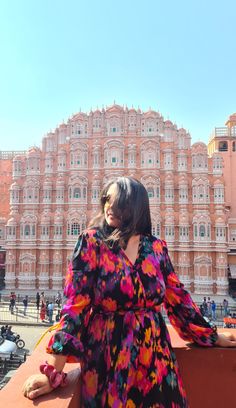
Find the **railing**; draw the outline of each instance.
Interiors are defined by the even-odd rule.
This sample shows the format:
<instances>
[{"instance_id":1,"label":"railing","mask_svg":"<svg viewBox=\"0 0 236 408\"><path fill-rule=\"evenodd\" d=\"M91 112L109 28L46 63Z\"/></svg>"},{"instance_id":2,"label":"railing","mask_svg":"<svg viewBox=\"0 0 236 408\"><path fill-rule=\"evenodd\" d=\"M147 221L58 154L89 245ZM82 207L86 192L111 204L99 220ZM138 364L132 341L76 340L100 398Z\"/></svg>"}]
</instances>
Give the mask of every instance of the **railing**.
<instances>
[{"instance_id":1,"label":"railing","mask_svg":"<svg viewBox=\"0 0 236 408\"><path fill-rule=\"evenodd\" d=\"M25 155L26 153L26 151L0 151L0 159L8 159L8 160L13 158L14 156L19 155Z\"/></svg>"},{"instance_id":2,"label":"railing","mask_svg":"<svg viewBox=\"0 0 236 408\"><path fill-rule=\"evenodd\" d=\"M40 317L40 310L37 309L36 304L30 303L26 310L26 314L24 314L24 307L22 302L21 297L18 297L19 301L13 309L14 310L10 310L9 303L5 301L0 303L0 323L8 322L23 324L39 324L37 323L49 324L49 317L46 313L45 319L42 321ZM215 322L218 327L223 327L223 321L225 314L222 304L216 302L216 318ZM53 321L57 321L59 317L61 308L56 305L55 300L55 296L50 296L52 297L46 299L50 300L54 303L54 307L52 319ZM229 304L227 315L236 316L236 304ZM164 317L166 317L166 313L164 308L162 308L162 313ZM201 303L195 302L200 308ZM211 318L211 315L206 314L206 317Z\"/></svg>"},{"instance_id":3,"label":"railing","mask_svg":"<svg viewBox=\"0 0 236 408\"><path fill-rule=\"evenodd\" d=\"M49 323L49 317L46 313L45 317L42 322L40 314L40 309L38 310L36 306L31 305L27 307L26 313L24 315L24 308L23 304L21 305L17 305L11 309L8 304L1 304L0 307L0 322L10 322L14 323L15 322L25 324L29 324L45 323ZM52 319L53 321L57 321L60 313L60 308L56 307L55 306L53 313Z\"/></svg>"}]
</instances>

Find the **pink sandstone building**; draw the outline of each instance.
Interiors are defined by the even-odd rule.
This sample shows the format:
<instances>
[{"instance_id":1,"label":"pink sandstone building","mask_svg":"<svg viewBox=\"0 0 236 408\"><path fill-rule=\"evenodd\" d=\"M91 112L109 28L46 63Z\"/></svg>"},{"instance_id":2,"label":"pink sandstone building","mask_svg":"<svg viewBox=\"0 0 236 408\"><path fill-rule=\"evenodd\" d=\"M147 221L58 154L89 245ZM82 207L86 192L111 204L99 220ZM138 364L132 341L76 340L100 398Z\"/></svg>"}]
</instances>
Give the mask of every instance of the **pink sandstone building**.
<instances>
[{"instance_id":1,"label":"pink sandstone building","mask_svg":"<svg viewBox=\"0 0 236 408\"><path fill-rule=\"evenodd\" d=\"M165 121L159 113L151 110L143 112L139 109L129 109L115 104L109 108L74 115L66 122L42 139L42 149L36 147L32 148L25 154L16 155L13 160L12 184L10 188L10 213L6 228L6 266L5 283L6 289L26 292L40 290L55 292L62 289L67 266L78 234L85 228L89 219L97 212L101 188L108 180L112 180L121 175L129 175L138 178L145 185L149 195L153 229L153 234L164 239L168 242L169 251L176 270L186 288L197 294L217 294L224 295L228 293L228 279L229 265L236 276L236 183L233 178L236 173L236 115L232 115L224 128L216 128L209 145L199 142L192 145L189 133L183 128L179 128L169 120Z\"/></svg>"}]
</instances>

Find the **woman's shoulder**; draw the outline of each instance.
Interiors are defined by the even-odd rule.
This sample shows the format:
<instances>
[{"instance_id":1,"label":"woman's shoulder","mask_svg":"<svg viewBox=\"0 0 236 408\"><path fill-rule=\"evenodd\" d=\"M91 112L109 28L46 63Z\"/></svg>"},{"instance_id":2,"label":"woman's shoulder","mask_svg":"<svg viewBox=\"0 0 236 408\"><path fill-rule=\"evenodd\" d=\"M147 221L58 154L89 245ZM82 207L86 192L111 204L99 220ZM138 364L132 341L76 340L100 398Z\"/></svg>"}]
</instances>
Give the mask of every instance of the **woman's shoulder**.
<instances>
[{"instance_id":1,"label":"woman's shoulder","mask_svg":"<svg viewBox=\"0 0 236 408\"><path fill-rule=\"evenodd\" d=\"M101 233L98 228L87 228L89 229L85 229L82 233L81 236L86 239L91 241L95 241L99 242L102 241L102 237Z\"/></svg>"},{"instance_id":2,"label":"woman's shoulder","mask_svg":"<svg viewBox=\"0 0 236 408\"><path fill-rule=\"evenodd\" d=\"M157 237L153 235L149 235L151 236L146 236L146 238L149 243L153 248L155 252L162 252L165 247L167 250L167 245L166 241Z\"/></svg>"},{"instance_id":3,"label":"woman's shoulder","mask_svg":"<svg viewBox=\"0 0 236 408\"><path fill-rule=\"evenodd\" d=\"M167 246L167 245L166 241L153 235L147 235L146 237L149 241L150 242L158 242L165 246Z\"/></svg>"}]
</instances>

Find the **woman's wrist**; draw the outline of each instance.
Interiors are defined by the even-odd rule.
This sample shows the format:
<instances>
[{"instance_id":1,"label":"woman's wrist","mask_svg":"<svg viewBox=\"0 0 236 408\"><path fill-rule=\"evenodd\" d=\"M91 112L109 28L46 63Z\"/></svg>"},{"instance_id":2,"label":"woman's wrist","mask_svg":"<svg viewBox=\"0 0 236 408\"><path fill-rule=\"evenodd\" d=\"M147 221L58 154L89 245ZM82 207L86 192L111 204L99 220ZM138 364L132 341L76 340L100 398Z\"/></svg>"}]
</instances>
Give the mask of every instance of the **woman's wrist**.
<instances>
[{"instance_id":1,"label":"woman's wrist","mask_svg":"<svg viewBox=\"0 0 236 408\"><path fill-rule=\"evenodd\" d=\"M63 370L67 359L67 356L58 354L47 354L46 358L45 359L50 365L54 366L55 369L60 372L61 371Z\"/></svg>"},{"instance_id":2,"label":"woman's wrist","mask_svg":"<svg viewBox=\"0 0 236 408\"><path fill-rule=\"evenodd\" d=\"M56 388L60 386L63 387L67 385L67 375L65 372L61 371L57 371L55 367L52 365L48 364L48 362L44 362L46 363L40 365L40 371L41 373L46 375L47 376L51 387L55 389Z\"/></svg>"}]
</instances>

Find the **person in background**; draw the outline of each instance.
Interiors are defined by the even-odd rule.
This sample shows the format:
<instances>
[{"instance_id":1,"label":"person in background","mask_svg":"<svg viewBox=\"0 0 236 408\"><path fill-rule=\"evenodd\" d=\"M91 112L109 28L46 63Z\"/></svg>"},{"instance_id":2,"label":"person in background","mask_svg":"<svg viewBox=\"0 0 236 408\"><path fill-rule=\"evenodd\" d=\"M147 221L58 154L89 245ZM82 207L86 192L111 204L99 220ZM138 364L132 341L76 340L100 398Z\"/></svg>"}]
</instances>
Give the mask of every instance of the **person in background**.
<instances>
[{"instance_id":1,"label":"person in background","mask_svg":"<svg viewBox=\"0 0 236 408\"><path fill-rule=\"evenodd\" d=\"M178 278L169 257L166 242L156 238L152 234L149 200L145 187L138 181L130 177L120 177L106 185L102 192L100 204L100 212L90 223L90 227L80 235L76 244L66 278L64 293L66 300L63 305L59 324L47 347L48 361L40 366L41 374L33 375L26 380L23 386L23 394L31 399L50 392L59 385L66 386L66 374L62 372L66 362L81 361L82 398L81 405L85 407L137 407L188 408L188 403L179 368L171 343L167 327L161 313L161 304L165 307L170 321L183 339L193 342L203 347L236 347L236 339L231 333L227 335L217 334L217 329L206 321Z\"/></svg>"},{"instance_id":2,"label":"person in background","mask_svg":"<svg viewBox=\"0 0 236 408\"><path fill-rule=\"evenodd\" d=\"M52 301L49 301L47 308L48 312L48 316L50 324L51 323L53 323L53 315L54 305Z\"/></svg>"},{"instance_id":3,"label":"person in background","mask_svg":"<svg viewBox=\"0 0 236 408\"><path fill-rule=\"evenodd\" d=\"M39 292L37 292L36 297L36 307L38 311L40 307L40 296Z\"/></svg>"},{"instance_id":4,"label":"person in background","mask_svg":"<svg viewBox=\"0 0 236 408\"><path fill-rule=\"evenodd\" d=\"M61 294L58 290L55 302L57 305L59 309L61 306L62 296L61 298Z\"/></svg>"},{"instance_id":5,"label":"person in background","mask_svg":"<svg viewBox=\"0 0 236 408\"><path fill-rule=\"evenodd\" d=\"M229 313L228 308L228 301L229 300L225 299L224 298L223 303L224 317L227 317L228 315L228 311Z\"/></svg>"},{"instance_id":6,"label":"person in background","mask_svg":"<svg viewBox=\"0 0 236 408\"><path fill-rule=\"evenodd\" d=\"M27 309L28 305L28 296L26 295L23 299L24 312L24 316L26 316Z\"/></svg>"},{"instance_id":7,"label":"person in background","mask_svg":"<svg viewBox=\"0 0 236 408\"><path fill-rule=\"evenodd\" d=\"M16 296L15 292L11 292L10 297L9 309L12 315L14 312L14 308L16 308Z\"/></svg>"},{"instance_id":8,"label":"person in background","mask_svg":"<svg viewBox=\"0 0 236 408\"><path fill-rule=\"evenodd\" d=\"M207 304L207 315L210 319L212 316L212 306L211 299L212 298L208 297Z\"/></svg>"},{"instance_id":9,"label":"person in background","mask_svg":"<svg viewBox=\"0 0 236 408\"><path fill-rule=\"evenodd\" d=\"M12 326L7 326L7 328L5 334L7 340L12 341L14 342L15 340L15 336L13 331L12 330Z\"/></svg>"},{"instance_id":10,"label":"person in background","mask_svg":"<svg viewBox=\"0 0 236 408\"><path fill-rule=\"evenodd\" d=\"M207 304L206 297L204 297L202 305L202 312L203 316L208 316L208 309Z\"/></svg>"},{"instance_id":11,"label":"person in background","mask_svg":"<svg viewBox=\"0 0 236 408\"><path fill-rule=\"evenodd\" d=\"M212 315L212 319L215 320L216 320L216 304L214 300L212 300L211 305Z\"/></svg>"},{"instance_id":12,"label":"person in background","mask_svg":"<svg viewBox=\"0 0 236 408\"><path fill-rule=\"evenodd\" d=\"M46 302L44 294L44 292L41 293L40 302L41 302L40 309L40 318L42 322L45 320L46 316Z\"/></svg>"}]
</instances>

